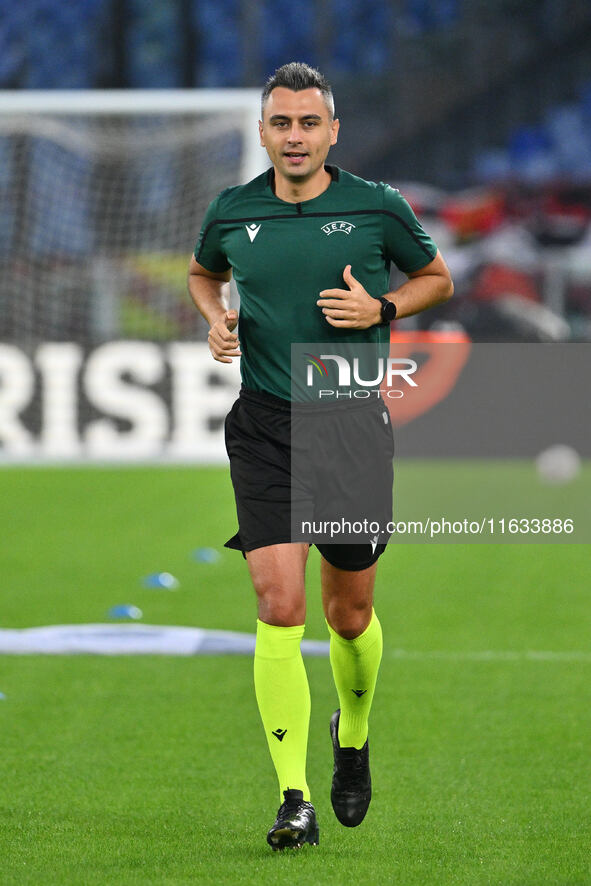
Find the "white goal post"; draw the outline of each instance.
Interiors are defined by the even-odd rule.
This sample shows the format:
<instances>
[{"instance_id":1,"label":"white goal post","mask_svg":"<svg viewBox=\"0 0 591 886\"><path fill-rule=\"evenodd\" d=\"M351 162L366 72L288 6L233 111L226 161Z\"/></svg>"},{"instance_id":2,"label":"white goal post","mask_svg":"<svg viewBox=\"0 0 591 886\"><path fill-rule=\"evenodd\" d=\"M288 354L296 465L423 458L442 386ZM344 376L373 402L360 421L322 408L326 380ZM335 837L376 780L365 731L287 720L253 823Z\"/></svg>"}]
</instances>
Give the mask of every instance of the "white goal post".
<instances>
[{"instance_id":1,"label":"white goal post","mask_svg":"<svg viewBox=\"0 0 591 886\"><path fill-rule=\"evenodd\" d=\"M26 460L163 458L213 461L223 459L222 420L238 384L237 365L224 372L208 358L205 323L190 303L186 290L186 269L207 205L223 188L250 180L268 167L268 156L259 143L260 90L0 91L0 464Z\"/></svg>"},{"instance_id":2,"label":"white goal post","mask_svg":"<svg viewBox=\"0 0 591 886\"><path fill-rule=\"evenodd\" d=\"M0 135L6 131L6 118L24 115L30 118L39 115L44 117L67 115L85 117L97 115L130 116L213 114L218 115L225 114L236 115L244 136L244 152L240 168L240 183L248 182L266 168L266 156L260 145L258 133L258 123L260 112L261 91L254 89L207 89L155 90L50 90L0 91Z\"/></svg>"}]
</instances>

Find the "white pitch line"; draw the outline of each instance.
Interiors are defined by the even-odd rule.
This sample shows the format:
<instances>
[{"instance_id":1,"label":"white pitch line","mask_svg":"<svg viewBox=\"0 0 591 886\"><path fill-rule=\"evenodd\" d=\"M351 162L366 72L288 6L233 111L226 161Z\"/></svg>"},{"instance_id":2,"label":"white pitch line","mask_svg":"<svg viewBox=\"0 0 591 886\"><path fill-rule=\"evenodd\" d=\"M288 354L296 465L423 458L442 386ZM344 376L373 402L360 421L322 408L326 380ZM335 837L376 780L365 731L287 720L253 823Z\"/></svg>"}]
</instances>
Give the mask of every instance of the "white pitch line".
<instances>
[{"instance_id":1,"label":"white pitch line","mask_svg":"<svg viewBox=\"0 0 591 886\"><path fill-rule=\"evenodd\" d=\"M541 651L533 650L516 651L494 650L472 651L444 651L432 650L422 651L414 650L394 649L389 652L389 657L401 660L409 660L472 661L530 661L591 663L591 652L581 651L553 651L545 650Z\"/></svg>"}]
</instances>

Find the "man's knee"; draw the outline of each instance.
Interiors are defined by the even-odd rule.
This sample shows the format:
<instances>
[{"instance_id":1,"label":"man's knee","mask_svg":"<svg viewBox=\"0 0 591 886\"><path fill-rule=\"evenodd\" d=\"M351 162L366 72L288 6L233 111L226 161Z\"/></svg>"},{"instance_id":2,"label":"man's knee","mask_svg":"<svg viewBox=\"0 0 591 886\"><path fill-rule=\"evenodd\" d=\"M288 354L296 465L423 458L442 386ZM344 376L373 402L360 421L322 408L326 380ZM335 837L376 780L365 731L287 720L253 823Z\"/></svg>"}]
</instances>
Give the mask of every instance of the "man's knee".
<instances>
[{"instance_id":1,"label":"man's knee","mask_svg":"<svg viewBox=\"0 0 591 886\"><path fill-rule=\"evenodd\" d=\"M371 620L373 608L372 601L353 601L349 600L343 601L335 597L328 602L325 613L328 624L338 634L345 639L354 639L359 636L365 631Z\"/></svg>"},{"instance_id":2,"label":"man's knee","mask_svg":"<svg viewBox=\"0 0 591 886\"><path fill-rule=\"evenodd\" d=\"M266 623L278 626L291 626L300 625L305 622L306 605L304 577L308 546L283 544L259 549L247 553L247 560L253 585L257 595L259 618Z\"/></svg>"},{"instance_id":3,"label":"man's knee","mask_svg":"<svg viewBox=\"0 0 591 886\"><path fill-rule=\"evenodd\" d=\"M260 572L252 576L253 584L257 596L258 616L260 620L275 626L291 626L304 624L306 609L305 591L303 587L288 581L284 582L276 578Z\"/></svg>"},{"instance_id":4,"label":"man's knee","mask_svg":"<svg viewBox=\"0 0 591 886\"><path fill-rule=\"evenodd\" d=\"M373 595L377 562L362 570L351 571L334 566L324 557L322 563L322 592L325 617L331 628L344 639L354 639L363 633L371 621L373 609Z\"/></svg>"},{"instance_id":5,"label":"man's knee","mask_svg":"<svg viewBox=\"0 0 591 886\"><path fill-rule=\"evenodd\" d=\"M258 616L260 620L272 625L286 627L305 624L306 610L305 595L289 593L277 586L269 585L262 589L257 589L258 611Z\"/></svg>"}]
</instances>

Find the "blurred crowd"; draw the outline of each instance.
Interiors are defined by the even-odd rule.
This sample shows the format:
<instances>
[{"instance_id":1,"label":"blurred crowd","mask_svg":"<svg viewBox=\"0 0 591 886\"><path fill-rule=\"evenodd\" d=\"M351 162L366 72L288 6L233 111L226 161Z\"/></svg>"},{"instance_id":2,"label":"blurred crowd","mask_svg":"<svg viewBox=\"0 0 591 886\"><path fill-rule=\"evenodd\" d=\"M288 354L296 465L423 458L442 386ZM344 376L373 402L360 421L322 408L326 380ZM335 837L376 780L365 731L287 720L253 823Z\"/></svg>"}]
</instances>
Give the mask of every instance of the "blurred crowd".
<instances>
[{"instance_id":1,"label":"blurred crowd","mask_svg":"<svg viewBox=\"0 0 591 886\"><path fill-rule=\"evenodd\" d=\"M234 87L257 85L288 59L300 58L321 67L333 76L337 72L386 71L392 63L390 48L393 30L405 33L427 33L452 26L461 16L462 0L404 0L400 4L383 0L300 0L296 5L288 0L265 0L256 4L239 0L75 0L21 0L4 9L0 38L0 88L82 88L115 87L127 88Z\"/></svg>"},{"instance_id":2,"label":"blurred crowd","mask_svg":"<svg viewBox=\"0 0 591 886\"><path fill-rule=\"evenodd\" d=\"M591 341L591 185L551 182L542 187L510 179L488 186L481 186L454 193L414 183L400 184L401 188L437 241L449 264L455 283L456 296L448 305L419 316L418 321L426 328L450 328L461 326L474 341Z\"/></svg>"}]
</instances>

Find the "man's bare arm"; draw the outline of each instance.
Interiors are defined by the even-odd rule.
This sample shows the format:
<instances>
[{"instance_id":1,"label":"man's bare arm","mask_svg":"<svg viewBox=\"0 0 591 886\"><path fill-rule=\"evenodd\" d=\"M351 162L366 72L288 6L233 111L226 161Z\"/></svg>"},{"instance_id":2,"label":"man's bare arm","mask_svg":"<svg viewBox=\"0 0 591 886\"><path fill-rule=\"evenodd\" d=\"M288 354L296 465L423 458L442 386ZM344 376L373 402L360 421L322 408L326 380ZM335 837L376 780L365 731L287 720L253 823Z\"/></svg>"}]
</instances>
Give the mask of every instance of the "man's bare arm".
<instances>
[{"instance_id":1,"label":"man's bare arm","mask_svg":"<svg viewBox=\"0 0 591 886\"><path fill-rule=\"evenodd\" d=\"M396 317L401 318L413 315L433 306L448 300L453 294L453 284L447 265L438 251L435 258L422 269L407 274L409 279L396 290L384 294L385 298L395 303L397 309ZM334 289L321 291L317 304L322 310L329 324L335 327L365 329L379 323L381 318L381 303L370 295L351 272L351 266L346 266L343 277L348 289Z\"/></svg>"},{"instance_id":2,"label":"man's bare arm","mask_svg":"<svg viewBox=\"0 0 591 886\"><path fill-rule=\"evenodd\" d=\"M219 273L211 272L198 263L192 255L189 269L188 284L189 293L195 305L210 326L208 341L211 353L215 360L225 363L232 363L232 357L241 356L238 338L234 331L238 321L237 311L229 308L229 281L231 277L231 270Z\"/></svg>"},{"instance_id":3,"label":"man's bare arm","mask_svg":"<svg viewBox=\"0 0 591 886\"><path fill-rule=\"evenodd\" d=\"M413 315L450 299L454 291L454 285L448 268L441 254L437 251L435 258L427 265L421 269L407 274L409 279L394 292L388 293L384 296L394 302L397 308L396 317L398 319Z\"/></svg>"}]
</instances>

